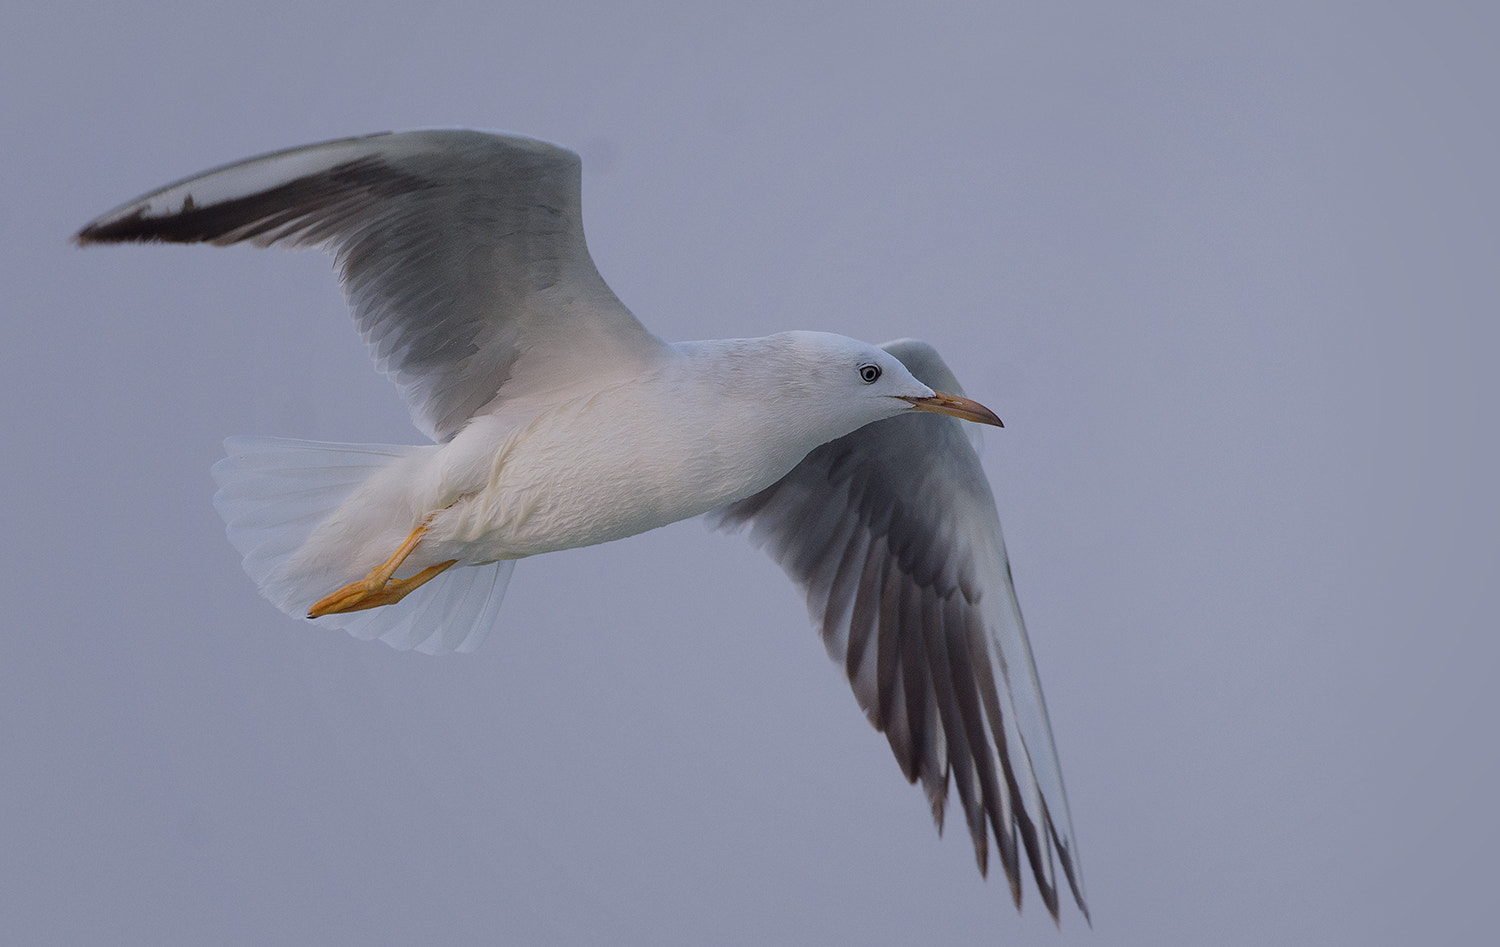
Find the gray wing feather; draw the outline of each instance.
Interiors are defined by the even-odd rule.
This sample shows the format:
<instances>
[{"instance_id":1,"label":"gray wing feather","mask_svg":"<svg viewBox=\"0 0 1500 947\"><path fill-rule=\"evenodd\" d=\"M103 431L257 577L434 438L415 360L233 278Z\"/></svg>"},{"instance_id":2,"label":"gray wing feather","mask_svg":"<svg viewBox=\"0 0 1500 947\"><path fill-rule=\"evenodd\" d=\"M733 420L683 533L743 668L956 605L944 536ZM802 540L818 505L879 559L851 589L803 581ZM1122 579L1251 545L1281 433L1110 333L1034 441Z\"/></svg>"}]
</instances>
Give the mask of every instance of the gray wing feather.
<instances>
[{"instance_id":1,"label":"gray wing feather","mask_svg":"<svg viewBox=\"0 0 1500 947\"><path fill-rule=\"evenodd\" d=\"M661 346L616 299L596 270L586 248L581 216L579 159L569 151L530 139L461 130L433 130L375 135L297 148L243 161L170 185L102 216L77 234L79 243L135 241L324 245L332 250L357 324L378 366L402 389L418 426L435 439L446 440L496 397L547 384L545 369L527 375L524 361L533 352L559 359L598 358L597 364L627 366Z\"/></svg>"},{"instance_id":2,"label":"gray wing feather","mask_svg":"<svg viewBox=\"0 0 1500 947\"><path fill-rule=\"evenodd\" d=\"M1087 916L1078 855L1045 705L1016 599L993 495L960 420L915 412L876 423L814 450L791 473L764 491L716 511L712 522L722 528L749 527L752 541L766 549L800 587L831 657L843 666L862 710L887 739L907 781L921 782L940 830L951 776L982 872L987 870L991 832L1014 899L1020 905L1022 851L1051 915L1060 913L1055 862L1060 862L1078 907ZM937 389L962 393L955 379L930 345L905 339L885 345L923 382Z\"/></svg>"}]
</instances>

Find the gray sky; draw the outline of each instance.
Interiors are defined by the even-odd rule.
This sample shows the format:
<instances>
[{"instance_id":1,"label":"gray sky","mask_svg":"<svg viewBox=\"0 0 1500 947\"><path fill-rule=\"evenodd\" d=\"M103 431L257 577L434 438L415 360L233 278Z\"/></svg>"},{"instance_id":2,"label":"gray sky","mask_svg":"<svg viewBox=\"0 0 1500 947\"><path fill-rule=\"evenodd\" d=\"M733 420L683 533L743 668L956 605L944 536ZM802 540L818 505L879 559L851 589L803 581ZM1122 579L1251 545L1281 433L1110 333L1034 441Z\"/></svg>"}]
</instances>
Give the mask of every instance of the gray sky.
<instances>
[{"instance_id":1,"label":"gray sky","mask_svg":"<svg viewBox=\"0 0 1500 947\"><path fill-rule=\"evenodd\" d=\"M1198 4L883 5L879 12L785 4L424 4L419 11L363 5L58 4L35 5L0 31L0 418L5 436L0 683L0 938L12 943L735 943L1344 944L1475 942L1488 927L1500 833L1496 619L1480 600L1497 567L1497 115L1494 12L1295 3L1216 13ZM821 328L875 341L916 334L942 350L967 389L1006 419L986 451L1063 761L1096 927L1067 912L1056 933L1032 887L1018 917L1002 883L980 881L961 831L942 840L826 657L789 582L748 544L687 522L624 542L520 563L496 631L476 655L431 659L290 622L256 595L212 510L209 469L229 433L412 443L421 438L352 331L326 259L316 254L191 248L73 249L66 238L94 215L159 184L250 154L343 135L424 125L465 125L533 134L582 152L589 242L601 272L646 325L668 340Z\"/></svg>"}]
</instances>

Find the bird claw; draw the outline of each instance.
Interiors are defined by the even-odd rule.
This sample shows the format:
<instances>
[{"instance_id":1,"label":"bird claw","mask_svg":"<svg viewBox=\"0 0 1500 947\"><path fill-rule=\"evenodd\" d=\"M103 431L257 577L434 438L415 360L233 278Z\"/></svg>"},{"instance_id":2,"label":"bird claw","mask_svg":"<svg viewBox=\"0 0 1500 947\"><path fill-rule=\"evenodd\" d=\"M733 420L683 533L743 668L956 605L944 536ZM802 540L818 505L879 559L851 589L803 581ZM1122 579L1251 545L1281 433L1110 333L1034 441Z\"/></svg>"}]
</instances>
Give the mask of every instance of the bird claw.
<instances>
[{"instance_id":1,"label":"bird claw","mask_svg":"<svg viewBox=\"0 0 1500 947\"><path fill-rule=\"evenodd\" d=\"M374 608L395 603L457 562L451 559L428 567L405 579L393 578L394 572L416 547L427 530L425 521L412 532L393 555L364 578L348 584L316 602L309 610L308 617L313 618Z\"/></svg>"}]
</instances>

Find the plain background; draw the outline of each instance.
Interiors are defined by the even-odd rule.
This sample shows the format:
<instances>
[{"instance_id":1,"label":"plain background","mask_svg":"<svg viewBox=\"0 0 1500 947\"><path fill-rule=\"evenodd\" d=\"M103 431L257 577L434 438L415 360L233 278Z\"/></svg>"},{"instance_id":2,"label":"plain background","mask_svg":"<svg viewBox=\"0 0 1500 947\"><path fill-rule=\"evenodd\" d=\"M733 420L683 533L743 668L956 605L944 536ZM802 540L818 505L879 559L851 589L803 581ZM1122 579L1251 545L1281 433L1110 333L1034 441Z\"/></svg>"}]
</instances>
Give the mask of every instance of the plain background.
<instances>
[{"instance_id":1,"label":"plain background","mask_svg":"<svg viewBox=\"0 0 1500 947\"><path fill-rule=\"evenodd\" d=\"M0 32L0 477L0 936L6 943L631 944L1407 944L1487 941L1497 875L1497 448L1497 16L1481 3L576 4L22 3ZM987 436L987 456L1062 755L1094 916L1092 932L1071 909L1056 932L1031 887L1018 917L1001 882L980 880L960 831L941 839L810 630L791 585L747 543L686 522L630 541L520 563L497 629L478 654L433 660L289 621L257 597L223 536L207 471L229 433L415 443L395 390L372 371L320 254L154 247L78 251L67 238L93 216L155 186L254 153L343 135L434 124L528 133L581 151L590 246L604 276L647 325L668 340L818 328L870 339L925 337L1008 426Z\"/></svg>"}]
</instances>

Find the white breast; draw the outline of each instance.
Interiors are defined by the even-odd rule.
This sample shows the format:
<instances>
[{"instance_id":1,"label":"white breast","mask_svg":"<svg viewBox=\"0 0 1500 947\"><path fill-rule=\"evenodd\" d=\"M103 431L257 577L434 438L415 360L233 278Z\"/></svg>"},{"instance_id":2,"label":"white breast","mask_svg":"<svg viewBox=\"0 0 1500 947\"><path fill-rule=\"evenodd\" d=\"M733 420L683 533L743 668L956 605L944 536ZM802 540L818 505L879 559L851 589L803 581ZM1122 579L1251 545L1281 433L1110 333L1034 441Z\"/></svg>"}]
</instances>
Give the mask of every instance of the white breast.
<instances>
[{"instance_id":1,"label":"white breast","mask_svg":"<svg viewBox=\"0 0 1500 947\"><path fill-rule=\"evenodd\" d=\"M517 430L498 418L477 418L445 451L450 483L467 485L463 495L434 519L427 543L429 556L473 562L522 557L622 538L705 512L766 487L791 469L814 446L761 436L772 414L737 399L729 405L714 386L678 382L620 385L551 407Z\"/></svg>"}]
</instances>

